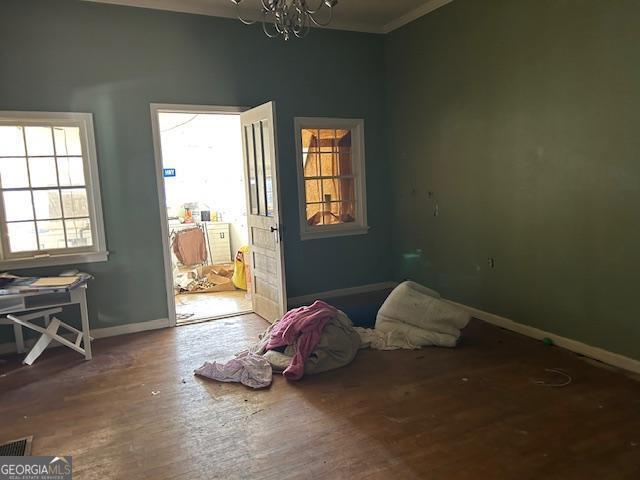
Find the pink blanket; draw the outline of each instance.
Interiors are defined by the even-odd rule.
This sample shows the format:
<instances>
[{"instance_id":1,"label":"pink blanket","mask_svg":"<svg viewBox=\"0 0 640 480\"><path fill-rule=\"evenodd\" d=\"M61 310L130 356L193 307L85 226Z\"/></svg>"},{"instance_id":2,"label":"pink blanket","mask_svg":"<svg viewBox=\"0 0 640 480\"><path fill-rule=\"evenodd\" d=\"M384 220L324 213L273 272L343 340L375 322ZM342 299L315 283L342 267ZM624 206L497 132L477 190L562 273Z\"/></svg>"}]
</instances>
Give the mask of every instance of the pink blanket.
<instances>
[{"instance_id":1,"label":"pink blanket","mask_svg":"<svg viewBox=\"0 0 640 480\"><path fill-rule=\"evenodd\" d=\"M296 352L289 365L282 374L289 380L298 380L304 375L304 364L306 360L316 347L320 340L321 334L326 324L333 318L337 317L337 310L323 301L317 300L312 305L290 310L283 317L272 329L271 336L266 348L270 350L289 345L297 345Z\"/></svg>"}]
</instances>

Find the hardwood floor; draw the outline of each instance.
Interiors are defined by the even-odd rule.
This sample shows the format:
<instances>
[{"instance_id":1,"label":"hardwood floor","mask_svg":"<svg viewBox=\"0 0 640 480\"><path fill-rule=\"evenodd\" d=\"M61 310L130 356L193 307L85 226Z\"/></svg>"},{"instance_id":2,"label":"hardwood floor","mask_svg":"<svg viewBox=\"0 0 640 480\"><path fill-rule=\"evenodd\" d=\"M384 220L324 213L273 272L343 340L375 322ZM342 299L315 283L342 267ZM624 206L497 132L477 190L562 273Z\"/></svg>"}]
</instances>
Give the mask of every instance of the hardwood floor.
<instances>
[{"instance_id":1,"label":"hardwood floor","mask_svg":"<svg viewBox=\"0 0 640 480\"><path fill-rule=\"evenodd\" d=\"M246 291L240 290L235 291L204 293L200 293L180 294L175 296L177 323L181 324L228 315L235 315L252 311L252 305L251 298Z\"/></svg>"},{"instance_id":2,"label":"hardwood floor","mask_svg":"<svg viewBox=\"0 0 640 480\"><path fill-rule=\"evenodd\" d=\"M278 376L269 390L254 391L237 384L220 384L193 377L192 371L206 360L229 358L262 331L266 322L253 315L95 341L95 359L87 363L66 348L47 351L32 367L20 367L18 357L5 357L8 363L0 364L0 442L33 433L33 454L73 455L75 479L295 479L300 478L365 479L636 479L640 478L640 383L618 372L596 367L569 353L473 320L459 348L385 352L363 350L349 367L291 383ZM532 379L545 377L544 368L564 368L574 379L566 388L549 388L534 384Z\"/></svg>"}]
</instances>

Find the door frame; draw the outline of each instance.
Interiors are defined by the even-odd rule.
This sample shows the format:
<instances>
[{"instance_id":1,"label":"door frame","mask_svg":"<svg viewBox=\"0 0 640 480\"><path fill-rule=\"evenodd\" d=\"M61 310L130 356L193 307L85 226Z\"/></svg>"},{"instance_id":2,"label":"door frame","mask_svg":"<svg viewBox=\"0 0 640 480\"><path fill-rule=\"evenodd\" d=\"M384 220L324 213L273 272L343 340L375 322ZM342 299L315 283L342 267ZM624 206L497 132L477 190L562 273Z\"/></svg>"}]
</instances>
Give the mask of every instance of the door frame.
<instances>
[{"instance_id":1,"label":"door frame","mask_svg":"<svg viewBox=\"0 0 640 480\"><path fill-rule=\"evenodd\" d=\"M159 113L203 113L227 115L238 115L250 108L238 106L223 106L155 103L150 103L150 110L154 150L158 203L160 210L160 221L163 257L163 264L165 276L165 287L167 299L169 327L176 327L177 321L171 255L169 241L169 232L163 171L163 162L159 118Z\"/></svg>"}]
</instances>

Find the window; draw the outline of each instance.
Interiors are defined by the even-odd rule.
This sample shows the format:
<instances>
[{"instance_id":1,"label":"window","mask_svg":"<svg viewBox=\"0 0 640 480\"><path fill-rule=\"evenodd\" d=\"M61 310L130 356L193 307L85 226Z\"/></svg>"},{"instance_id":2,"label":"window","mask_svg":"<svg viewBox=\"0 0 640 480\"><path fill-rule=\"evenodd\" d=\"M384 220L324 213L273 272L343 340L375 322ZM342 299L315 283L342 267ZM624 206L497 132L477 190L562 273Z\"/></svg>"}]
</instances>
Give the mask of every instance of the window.
<instances>
[{"instance_id":1,"label":"window","mask_svg":"<svg viewBox=\"0 0 640 480\"><path fill-rule=\"evenodd\" d=\"M107 254L105 245L92 118L92 114L72 113L44 113L0 112L0 225L2 236L0 244L0 266L11 268L62 264L106 260Z\"/></svg>"},{"instance_id":2,"label":"window","mask_svg":"<svg viewBox=\"0 0 640 480\"><path fill-rule=\"evenodd\" d=\"M295 127L299 183L301 236L303 240L317 238L367 233L364 156L364 120L317 118L295 118Z\"/></svg>"}]
</instances>

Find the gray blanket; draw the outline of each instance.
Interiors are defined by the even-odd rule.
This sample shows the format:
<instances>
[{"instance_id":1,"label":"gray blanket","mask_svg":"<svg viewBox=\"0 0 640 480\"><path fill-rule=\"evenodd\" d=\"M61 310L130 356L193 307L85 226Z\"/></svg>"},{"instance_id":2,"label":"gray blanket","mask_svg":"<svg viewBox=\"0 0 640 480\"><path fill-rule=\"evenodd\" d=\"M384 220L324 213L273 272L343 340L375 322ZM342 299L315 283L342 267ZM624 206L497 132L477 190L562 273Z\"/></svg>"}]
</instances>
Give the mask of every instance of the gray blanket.
<instances>
[{"instance_id":1,"label":"gray blanket","mask_svg":"<svg viewBox=\"0 0 640 480\"><path fill-rule=\"evenodd\" d=\"M353 327L351 320L340 310L338 316L329 322L324 329L319 343L313 352L305 362L305 374L315 374L342 367L350 363L355 357L360 346L360 337ZM250 352L262 355L271 364L274 371L281 372L287 367L296 351L296 345L289 345L283 353L276 351L267 351L266 346L269 340L271 331L275 324L261 334L257 343L249 348Z\"/></svg>"}]
</instances>

